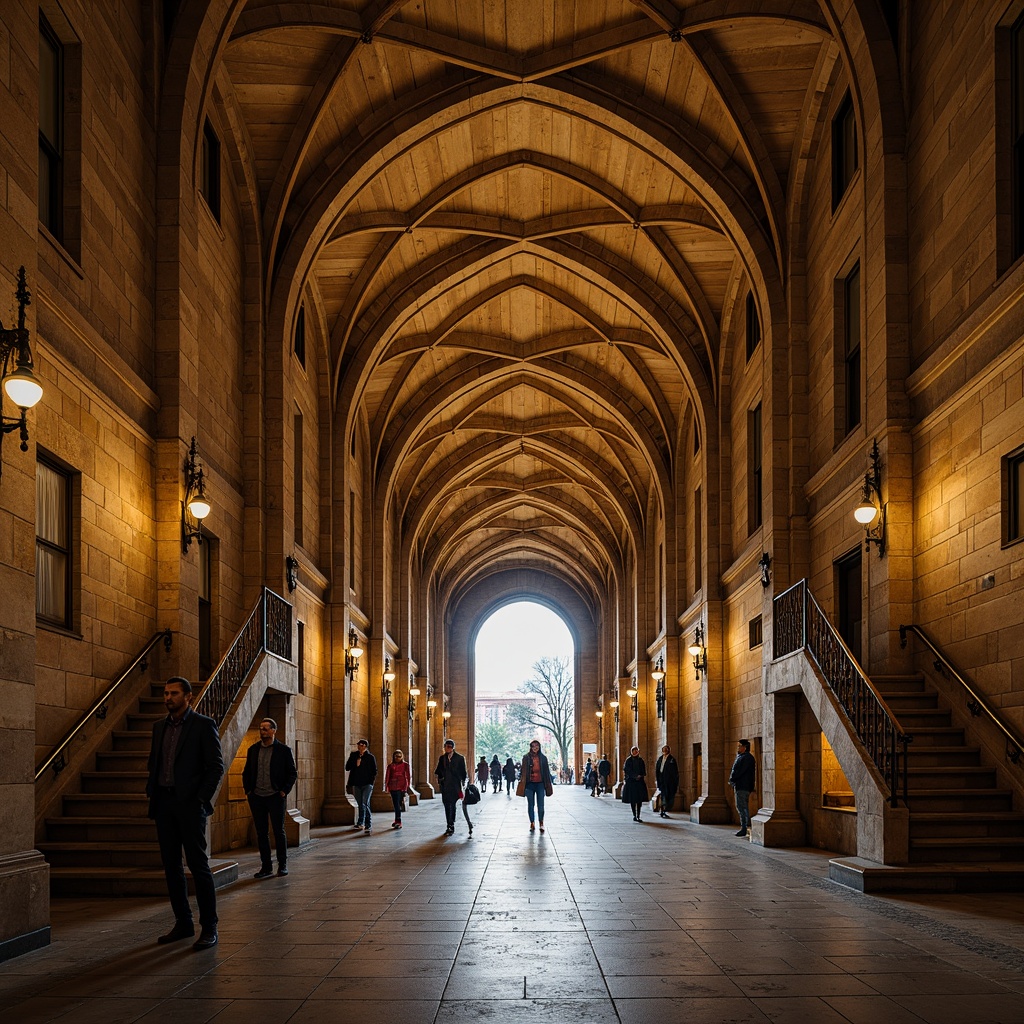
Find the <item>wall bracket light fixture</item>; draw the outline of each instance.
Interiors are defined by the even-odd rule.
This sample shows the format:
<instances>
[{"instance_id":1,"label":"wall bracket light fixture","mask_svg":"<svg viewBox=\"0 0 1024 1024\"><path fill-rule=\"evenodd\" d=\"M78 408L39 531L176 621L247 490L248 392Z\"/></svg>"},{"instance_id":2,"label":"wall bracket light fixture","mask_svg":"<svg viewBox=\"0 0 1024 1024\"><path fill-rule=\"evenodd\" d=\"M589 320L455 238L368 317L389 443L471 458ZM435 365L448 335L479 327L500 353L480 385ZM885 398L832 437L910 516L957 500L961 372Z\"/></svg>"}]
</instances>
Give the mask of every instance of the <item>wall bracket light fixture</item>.
<instances>
[{"instance_id":1,"label":"wall bracket light fixture","mask_svg":"<svg viewBox=\"0 0 1024 1024\"><path fill-rule=\"evenodd\" d=\"M357 635L353 627L350 626L348 637L348 643L345 653L345 671L350 680L353 678L358 670L359 660L363 654L363 649L359 643Z\"/></svg>"},{"instance_id":2,"label":"wall bracket light fixture","mask_svg":"<svg viewBox=\"0 0 1024 1024\"><path fill-rule=\"evenodd\" d=\"M185 489L185 498L181 505L182 545L183 553L187 553L193 538L202 544L202 521L209 515L212 506L205 492L204 471L198 455L196 439L193 435L184 463Z\"/></svg>"},{"instance_id":3,"label":"wall bracket light fixture","mask_svg":"<svg viewBox=\"0 0 1024 1024\"><path fill-rule=\"evenodd\" d=\"M766 589L771 585L772 576L770 568L772 559L769 552L765 551L757 563L762 587Z\"/></svg>"},{"instance_id":4,"label":"wall bracket light fixture","mask_svg":"<svg viewBox=\"0 0 1024 1024\"><path fill-rule=\"evenodd\" d=\"M381 692L382 700L383 716L386 720L389 716L391 699L392 695L391 685L397 674L392 670L389 656L385 656L385 662Z\"/></svg>"},{"instance_id":5,"label":"wall bracket light fixture","mask_svg":"<svg viewBox=\"0 0 1024 1024\"><path fill-rule=\"evenodd\" d=\"M695 627L694 641L688 648L688 652L693 658L693 663L695 671L695 678L699 681L707 672L707 655L703 625L699 621Z\"/></svg>"},{"instance_id":6,"label":"wall bracket light fixture","mask_svg":"<svg viewBox=\"0 0 1024 1024\"><path fill-rule=\"evenodd\" d=\"M865 550L869 552L872 544L877 544L879 557L884 557L886 546L886 533L887 503L882 500L882 489L881 460L877 440L875 438L869 454L869 468L865 475L861 502L854 511L855 520L864 527L866 534Z\"/></svg>"},{"instance_id":7,"label":"wall bracket light fixture","mask_svg":"<svg viewBox=\"0 0 1024 1024\"><path fill-rule=\"evenodd\" d=\"M415 682L415 676L410 673L409 681L408 713L411 721L416 711L416 698L420 695L421 691Z\"/></svg>"},{"instance_id":8,"label":"wall bracket light fixture","mask_svg":"<svg viewBox=\"0 0 1024 1024\"><path fill-rule=\"evenodd\" d=\"M666 696L664 660L663 655L659 655L658 659L651 673L656 685L655 693L657 709L657 715L659 719L664 720L665 718Z\"/></svg>"},{"instance_id":9,"label":"wall bracket light fixture","mask_svg":"<svg viewBox=\"0 0 1024 1024\"><path fill-rule=\"evenodd\" d=\"M638 723L638 694L637 679L635 675L631 679L630 685L625 692L630 699L631 708L634 715L634 721Z\"/></svg>"},{"instance_id":10,"label":"wall bracket light fixture","mask_svg":"<svg viewBox=\"0 0 1024 1024\"><path fill-rule=\"evenodd\" d=\"M0 321L0 377L2 384L0 391L0 445L5 435L15 430L19 431L21 451L27 451L29 438L26 413L40 401L43 393L42 386L33 373L33 364L28 331L25 325L25 309L30 304L31 296L26 285L25 269L23 265L19 270L15 295L19 304L18 326L6 330ZM3 414L3 399L6 395L21 412L18 416L10 417ZM14 359L14 369L9 371L12 355ZM0 458L0 473L2 473L2 458Z\"/></svg>"}]
</instances>

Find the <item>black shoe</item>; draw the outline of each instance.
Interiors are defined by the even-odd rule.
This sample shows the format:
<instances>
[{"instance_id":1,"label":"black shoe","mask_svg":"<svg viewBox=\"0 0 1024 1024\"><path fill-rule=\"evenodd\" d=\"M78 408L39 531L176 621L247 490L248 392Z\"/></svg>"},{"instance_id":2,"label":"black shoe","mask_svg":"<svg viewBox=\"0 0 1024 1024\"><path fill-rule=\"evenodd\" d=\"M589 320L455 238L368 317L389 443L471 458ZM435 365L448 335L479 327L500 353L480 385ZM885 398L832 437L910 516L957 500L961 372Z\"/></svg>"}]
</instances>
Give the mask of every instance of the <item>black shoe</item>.
<instances>
[{"instance_id":1,"label":"black shoe","mask_svg":"<svg viewBox=\"0 0 1024 1024\"><path fill-rule=\"evenodd\" d=\"M277 871L277 875L280 877L287 876L289 873L289 868L285 865L280 865Z\"/></svg>"},{"instance_id":2,"label":"black shoe","mask_svg":"<svg viewBox=\"0 0 1024 1024\"><path fill-rule=\"evenodd\" d=\"M194 936L195 933L194 926L191 922L177 922L171 930L171 931L163 935L159 936L157 940L158 944L167 944L179 941L182 939Z\"/></svg>"},{"instance_id":3,"label":"black shoe","mask_svg":"<svg viewBox=\"0 0 1024 1024\"><path fill-rule=\"evenodd\" d=\"M663 818L667 818L669 817L666 812L661 812L660 815Z\"/></svg>"},{"instance_id":4,"label":"black shoe","mask_svg":"<svg viewBox=\"0 0 1024 1024\"><path fill-rule=\"evenodd\" d=\"M747 837L749 832L745 829L741 829L735 833L735 837Z\"/></svg>"},{"instance_id":5,"label":"black shoe","mask_svg":"<svg viewBox=\"0 0 1024 1024\"><path fill-rule=\"evenodd\" d=\"M193 950L200 951L211 948L218 943L218 933L214 930L204 930L201 933L199 938L193 943Z\"/></svg>"},{"instance_id":6,"label":"black shoe","mask_svg":"<svg viewBox=\"0 0 1024 1024\"><path fill-rule=\"evenodd\" d=\"M261 869L253 875L253 878L259 880L266 879L272 877L274 873L272 869L268 867L261 867Z\"/></svg>"}]
</instances>

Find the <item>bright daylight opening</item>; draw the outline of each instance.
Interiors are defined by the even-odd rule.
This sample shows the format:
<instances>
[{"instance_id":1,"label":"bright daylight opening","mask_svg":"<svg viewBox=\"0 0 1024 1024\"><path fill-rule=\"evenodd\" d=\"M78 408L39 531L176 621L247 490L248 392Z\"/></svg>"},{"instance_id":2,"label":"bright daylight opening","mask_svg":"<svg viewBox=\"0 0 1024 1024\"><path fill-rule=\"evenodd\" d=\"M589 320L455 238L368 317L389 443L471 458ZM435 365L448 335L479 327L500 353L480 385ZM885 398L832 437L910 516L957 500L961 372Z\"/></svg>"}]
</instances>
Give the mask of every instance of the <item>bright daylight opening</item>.
<instances>
[{"instance_id":1,"label":"bright daylight opening","mask_svg":"<svg viewBox=\"0 0 1024 1024\"><path fill-rule=\"evenodd\" d=\"M565 622L554 612L534 602L520 602L499 608L482 626L476 640L476 691L474 764L478 766L482 757L491 767L496 756L502 767L510 757L519 764L531 739L540 739L556 781L567 781L573 755L574 692L574 643Z\"/></svg>"}]
</instances>

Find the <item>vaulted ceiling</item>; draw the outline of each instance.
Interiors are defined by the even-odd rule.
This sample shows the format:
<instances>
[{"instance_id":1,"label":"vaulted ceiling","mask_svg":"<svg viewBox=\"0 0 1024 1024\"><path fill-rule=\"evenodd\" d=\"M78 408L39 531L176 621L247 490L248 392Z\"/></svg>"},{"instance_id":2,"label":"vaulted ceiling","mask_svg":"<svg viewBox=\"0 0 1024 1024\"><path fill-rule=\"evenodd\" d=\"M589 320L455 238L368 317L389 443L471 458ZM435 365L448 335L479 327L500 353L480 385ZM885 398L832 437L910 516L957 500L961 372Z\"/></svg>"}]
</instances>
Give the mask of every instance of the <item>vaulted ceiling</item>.
<instances>
[{"instance_id":1,"label":"vaulted ceiling","mask_svg":"<svg viewBox=\"0 0 1024 1024\"><path fill-rule=\"evenodd\" d=\"M224 49L225 95L243 128L261 208L268 301L292 305L303 283L317 298L327 335L340 434L361 417L369 426L372 471L413 557L449 594L501 560L552 567L592 602L627 565L655 516L670 511L687 417L712 417L724 363L722 332L749 282L784 273L789 192L838 51L818 3L799 0L331 0L299 4L250 0L239 13Z\"/></svg>"}]
</instances>

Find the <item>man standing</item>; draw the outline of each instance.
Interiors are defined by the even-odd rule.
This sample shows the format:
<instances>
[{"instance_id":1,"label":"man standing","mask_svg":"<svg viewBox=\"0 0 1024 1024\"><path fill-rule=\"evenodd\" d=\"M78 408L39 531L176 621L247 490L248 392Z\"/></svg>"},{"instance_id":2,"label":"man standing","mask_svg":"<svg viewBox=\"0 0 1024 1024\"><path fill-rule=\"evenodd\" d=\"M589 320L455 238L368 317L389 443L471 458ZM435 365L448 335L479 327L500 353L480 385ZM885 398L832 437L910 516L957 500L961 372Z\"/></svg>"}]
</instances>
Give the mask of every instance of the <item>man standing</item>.
<instances>
[{"instance_id":1,"label":"man standing","mask_svg":"<svg viewBox=\"0 0 1024 1024\"><path fill-rule=\"evenodd\" d=\"M453 835L455 830L455 816L458 802L462 797L468 775L465 757L455 752L455 742L449 738L444 741L444 752L439 758L435 771L445 811L447 824L446 835Z\"/></svg>"},{"instance_id":2,"label":"man standing","mask_svg":"<svg viewBox=\"0 0 1024 1024\"><path fill-rule=\"evenodd\" d=\"M148 766L146 793L149 798L148 816L155 820L162 864L175 921L173 928L157 940L162 945L195 935L182 856L183 852L195 886L201 932L193 947L197 951L213 947L218 942L215 886L207 854L206 829L208 815L213 813L212 799L225 772L218 730L214 720L191 710L192 689L188 679L172 676L165 685L163 695L168 717L154 724Z\"/></svg>"},{"instance_id":3,"label":"man standing","mask_svg":"<svg viewBox=\"0 0 1024 1024\"><path fill-rule=\"evenodd\" d=\"M377 769L375 758L368 750L368 741L360 738L357 742L357 749L350 753L345 769L349 772L349 783L357 803L357 819L354 829L361 830L368 835L371 831L371 811L370 806Z\"/></svg>"},{"instance_id":4,"label":"man standing","mask_svg":"<svg viewBox=\"0 0 1024 1024\"><path fill-rule=\"evenodd\" d=\"M611 769L611 762L607 759L607 754L603 754L601 760L598 765L598 773L600 777L601 787L601 791L605 793L609 792L609 780Z\"/></svg>"},{"instance_id":5,"label":"man standing","mask_svg":"<svg viewBox=\"0 0 1024 1024\"><path fill-rule=\"evenodd\" d=\"M750 742L746 739L739 739L737 746L737 755L730 774L729 783L735 790L735 799L740 821L740 829L734 834L738 837L748 837L750 825L749 799L755 783L755 760L750 751Z\"/></svg>"},{"instance_id":6,"label":"man standing","mask_svg":"<svg viewBox=\"0 0 1024 1024\"><path fill-rule=\"evenodd\" d=\"M669 744L662 747L662 755L656 763L656 782L661 795L661 806L660 817L668 818L667 810L672 807L679 785L679 773L677 761L671 753Z\"/></svg>"},{"instance_id":7,"label":"man standing","mask_svg":"<svg viewBox=\"0 0 1024 1024\"><path fill-rule=\"evenodd\" d=\"M256 831L261 860L260 870L253 876L258 880L273 876L270 843L268 833L268 821L274 833L279 876L287 876L287 840L284 828L285 800L298 776L290 747L276 740L277 724L272 718L264 718L259 725L260 741L249 747L242 776L242 785L247 796Z\"/></svg>"}]
</instances>

